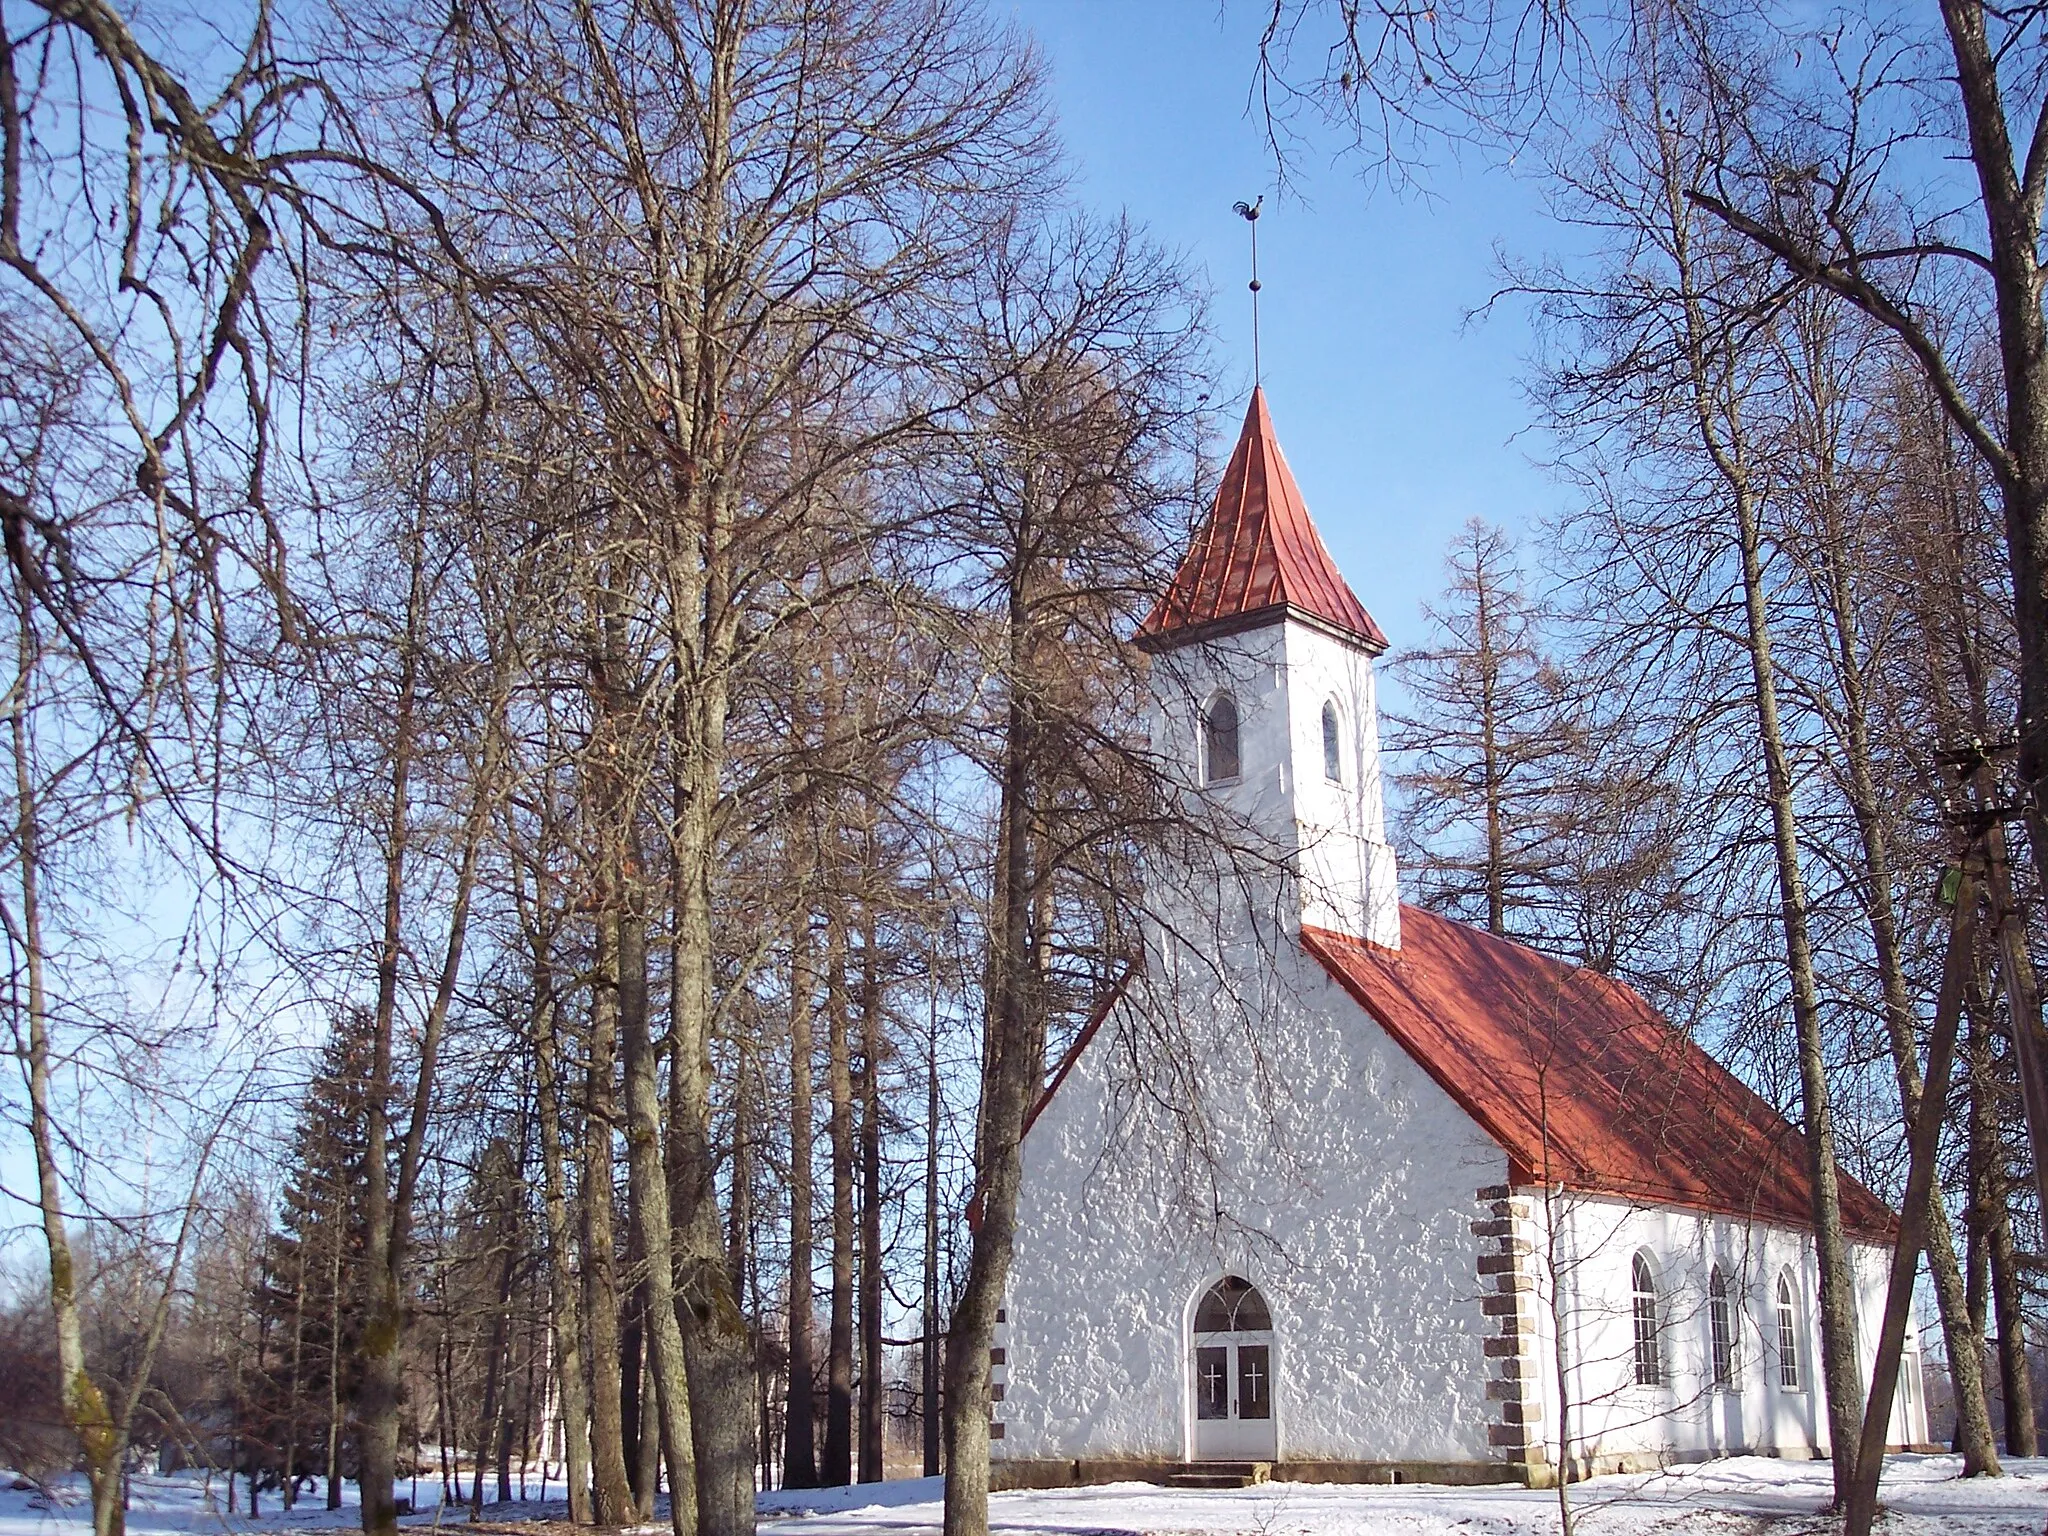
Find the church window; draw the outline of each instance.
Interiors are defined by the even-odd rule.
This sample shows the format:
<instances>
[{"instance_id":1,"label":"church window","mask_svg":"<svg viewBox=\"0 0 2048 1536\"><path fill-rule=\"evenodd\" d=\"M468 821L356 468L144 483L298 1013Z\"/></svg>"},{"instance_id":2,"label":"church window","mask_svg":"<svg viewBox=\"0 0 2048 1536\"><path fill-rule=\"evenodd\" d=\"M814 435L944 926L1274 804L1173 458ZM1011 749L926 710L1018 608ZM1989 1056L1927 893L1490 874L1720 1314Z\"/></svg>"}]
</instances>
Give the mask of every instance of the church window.
<instances>
[{"instance_id":1,"label":"church window","mask_svg":"<svg viewBox=\"0 0 2048 1536\"><path fill-rule=\"evenodd\" d=\"M1663 1381L1658 1318L1658 1301L1651 1267L1645 1255L1637 1254L1632 1263L1634 1351L1634 1378L1637 1385L1656 1386Z\"/></svg>"},{"instance_id":2,"label":"church window","mask_svg":"<svg viewBox=\"0 0 2048 1536\"><path fill-rule=\"evenodd\" d=\"M1198 1307L1193 1331L1199 1333L1252 1332L1271 1331L1272 1325L1269 1310L1261 1294L1248 1281L1236 1276L1226 1276L1208 1290Z\"/></svg>"},{"instance_id":3,"label":"church window","mask_svg":"<svg viewBox=\"0 0 2048 1536\"><path fill-rule=\"evenodd\" d=\"M1203 779L1206 784L1238 779L1241 771L1239 717L1234 699L1227 692L1217 695L1208 705L1203 717Z\"/></svg>"},{"instance_id":4,"label":"church window","mask_svg":"<svg viewBox=\"0 0 2048 1536\"><path fill-rule=\"evenodd\" d=\"M1711 1272L1709 1290L1709 1309L1713 1378L1715 1385L1726 1388L1733 1386L1735 1374L1734 1338L1731 1325L1728 1282L1723 1270L1717 1266Z\"/></svg>"},{"instance_id":5,"label":"church window","mask_svg":"<svg viewBox=\"0 0 2048 1536\"><path fill-rule=\"evenodd\" d=\"M1798 1322L1793 1290L1789 1274L1780 1274L1776 1289L1776 1325L1779 1361L1779 1382L1782 1389L1797 1391L1801 1385L1798 1341Z\"/></svg>"},{"instance_id":6,"label":"church window","mask_svg":"<svg viewBox=\"0 0 2048 1536\"><path fill-rule=\"evenodd\" d=\"M1334 783L1341 783L1343 779L1340 728L1340 718L1336 705L1333 701L1324 703L1321 718L1324 768L1326 779Z\"/></svg>"}]
</instances>

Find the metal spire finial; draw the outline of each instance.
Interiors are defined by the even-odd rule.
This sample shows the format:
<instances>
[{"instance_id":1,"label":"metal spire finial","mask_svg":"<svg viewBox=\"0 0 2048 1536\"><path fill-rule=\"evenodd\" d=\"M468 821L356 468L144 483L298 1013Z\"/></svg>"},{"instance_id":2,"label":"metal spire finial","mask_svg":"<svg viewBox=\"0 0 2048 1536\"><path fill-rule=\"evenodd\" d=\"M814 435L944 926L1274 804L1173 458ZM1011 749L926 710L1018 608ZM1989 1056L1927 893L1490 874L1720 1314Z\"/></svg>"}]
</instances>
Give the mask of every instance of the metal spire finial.
<instances>
[{"instance_id":1,"label":"metal spire finial","mask_svg":"<svg viewBox=\"0 0 2048 1536\"><path fill-rule=\"evenodd\" d=\"M1257 252L1257 223L1263 203L1263 194L1250 203L1240 200L1234 204L1234 211L1251 225L1251 278L1248 286L1252 296L1252 320L1255 388L1262 384L1260 349L1258 296L1261 289L1258 273Z\"/></svg>"}]
</instances>

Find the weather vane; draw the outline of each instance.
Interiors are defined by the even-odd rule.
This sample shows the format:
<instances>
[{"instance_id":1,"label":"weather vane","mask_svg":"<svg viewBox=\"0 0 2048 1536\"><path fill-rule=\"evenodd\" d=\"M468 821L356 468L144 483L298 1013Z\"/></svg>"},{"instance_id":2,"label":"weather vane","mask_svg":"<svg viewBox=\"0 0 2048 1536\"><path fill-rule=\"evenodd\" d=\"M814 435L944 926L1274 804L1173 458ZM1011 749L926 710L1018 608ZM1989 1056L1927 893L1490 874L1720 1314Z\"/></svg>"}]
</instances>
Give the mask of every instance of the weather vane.
<instances>
[{"instance_id":1,"label":"weather vane","mask_svg":"<svg viewBox=\"0 0 2048 1536\"><path fill-rule=\"evenodd\" d=\"M1261 287L1258 275L1257 248L1257 223L1263 203L1263 194L1250 203L1240 200L1234 204L1234 211L1251 225L1251 278L1248 286L1252 296L1252 325L1254 352L1254 371L1255 387L1259 387L1262 382L1260 350L1258 297Z\"/></svg>"}]
</instances>

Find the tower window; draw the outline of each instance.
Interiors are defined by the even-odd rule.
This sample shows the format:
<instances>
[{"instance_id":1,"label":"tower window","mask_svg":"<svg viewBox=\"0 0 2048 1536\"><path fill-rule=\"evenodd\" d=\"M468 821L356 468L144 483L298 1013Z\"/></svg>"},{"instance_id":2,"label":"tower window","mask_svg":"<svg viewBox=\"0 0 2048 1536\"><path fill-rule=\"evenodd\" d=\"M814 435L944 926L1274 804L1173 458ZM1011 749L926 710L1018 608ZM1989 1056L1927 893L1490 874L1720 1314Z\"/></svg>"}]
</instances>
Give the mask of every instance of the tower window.
<instances>
[{"instance_id":1,"label":"tower window","mask_svg":"<svg viewBox=\"0 0 2048 1536\"><path fill-rule=\"evenodd\" d=\"M1735 1373L1734 1344L1729 1303L1729 1290L1725 1273L1717 1266L1712 1270L1709 1288L1709 1318L1713 1377L1715 1385L1726 1388L1733 1386Z\"/></svg>"},{"instance_id":2,"label":"tower window","mask_svg":"<svg viewBox=\"0 0 2048 1536\"><path fill-rule=\"evenodd\" d=\"M1340 723L1339 713L1333 700L1323 705L1321 717L1324 770L1327 781L1341 784L1343 780Z\"/></svg>"},{"instance_id":3,"label":"tower window","mask_svg":"<svg viewBox=\"0 0 2048 1536\"><path fill-rule=\"evenodd\" d=\"M1239 719L1237 705L1228 693L1216 695L1205 710L1203 722L1203 779L1206 784L1238 779L1241 769Z\"/></svg>"},{"instance_id":4,"label":"tower window","mask_svg":"<svg viewBox=\"0 0 2048 1536\"><path fill-rule=\"evenodd\" d=\"M1660 1339L1655 1281L1647 1257L1637 1253L1632 1264L1634 1347L1634 1378L1637 1385L1655 1386L1662 1382Z\"/></svg>"}]
</instances>

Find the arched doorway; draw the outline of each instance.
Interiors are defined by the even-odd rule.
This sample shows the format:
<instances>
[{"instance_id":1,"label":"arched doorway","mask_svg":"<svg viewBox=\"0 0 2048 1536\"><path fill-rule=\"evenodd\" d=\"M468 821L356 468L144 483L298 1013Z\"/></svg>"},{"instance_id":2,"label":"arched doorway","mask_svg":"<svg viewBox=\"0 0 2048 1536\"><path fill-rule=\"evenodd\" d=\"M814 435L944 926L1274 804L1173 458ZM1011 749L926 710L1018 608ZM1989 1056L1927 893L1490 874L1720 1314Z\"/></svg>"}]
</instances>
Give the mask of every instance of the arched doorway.
<instances>
[{"instance_id":1,"label":"arched doorway","mask_svg":"<svg viewBox=\"0 0 2048 1536\"><path fill-rule=\"evenodd\" d=\"M1206 1290L1195 1308L1191 1334L1192 1457L1197 1460L1273 1460L1276 1455L1274 1339L1269 1308L1259 1291L1242 1277L1226 1276Z\"/></svg>"}]
</instances>

